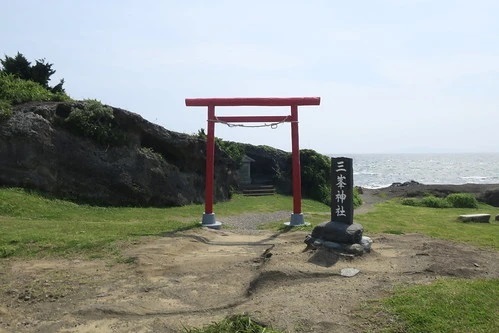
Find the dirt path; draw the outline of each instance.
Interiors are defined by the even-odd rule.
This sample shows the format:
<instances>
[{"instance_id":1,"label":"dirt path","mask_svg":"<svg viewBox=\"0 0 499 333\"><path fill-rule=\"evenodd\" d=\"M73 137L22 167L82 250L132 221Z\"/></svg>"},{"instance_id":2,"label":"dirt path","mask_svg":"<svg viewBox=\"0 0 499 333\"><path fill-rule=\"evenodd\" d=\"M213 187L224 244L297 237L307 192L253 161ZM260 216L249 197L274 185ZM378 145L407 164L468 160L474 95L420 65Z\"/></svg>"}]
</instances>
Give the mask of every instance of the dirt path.
<instances>
[{"instance_id":1,"label":"dirt path","mask_svg":"<svg viewBox=\"0 0 499 333\"><path fill-rule=\"evenodd\" d=\"M116 264L98 260L23 260L13 259L0 261L0 332L181 332L183 326L202 326L230 314L245 312L263 323L267 323L286 332L358 332L370 324L358 319L357 309L366 300L382 297L398 284L426 283L443 276L471 278L486 277L499 277L498 253L479 250L469 246L432 239L417 234L403 235L381 235L374 238L373 251L363 257L348 260L323 250L303 252L305 232L292 232L277 234L266 232L235 232L198 229L169 235L161 238L145 238L139 243L124 250L128 263ZM361 273L349 278L340 275L342 268L357 268ZM273 246L271 258L265 259L260 255Z\"/></svg>"}]
</instances>

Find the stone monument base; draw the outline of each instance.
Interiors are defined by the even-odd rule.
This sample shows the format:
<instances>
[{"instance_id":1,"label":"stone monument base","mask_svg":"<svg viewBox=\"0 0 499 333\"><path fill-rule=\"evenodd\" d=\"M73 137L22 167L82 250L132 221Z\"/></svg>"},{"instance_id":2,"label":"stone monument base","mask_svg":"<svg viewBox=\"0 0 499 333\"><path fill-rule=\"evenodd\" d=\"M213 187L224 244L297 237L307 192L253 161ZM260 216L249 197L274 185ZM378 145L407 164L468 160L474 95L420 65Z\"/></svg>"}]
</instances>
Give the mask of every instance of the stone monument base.
<instances>
[{"instance_id":1,"label":"stone monument base","mask_svg":"<svg viewBox=\"0 0 499 333\"><path fill-rule=\"evenodd\" d=\"M312 238L319 239L332 242L348 244L353 244L360 243L362 239L363 231L363 225L356 223L348 224L341 222L329 221L331 222L324 222L316 226L313 230L311 236Z\"/></svg>"},{"instance_id":2,"label":"stone monument base","mask_svg":"<svg viewBox=\"0 0 499 333\"><path fill-rule=\"evenodd\" d=\"M324 248L342 253L358 256L371 252L371 247L373 242L371 238L364 236L362 236L360 243L348 244L322 240L323 239L314 238L309 234L304 241L307 245L307 250L310 246L315 249Z\"/></svg>"}]
</instances>

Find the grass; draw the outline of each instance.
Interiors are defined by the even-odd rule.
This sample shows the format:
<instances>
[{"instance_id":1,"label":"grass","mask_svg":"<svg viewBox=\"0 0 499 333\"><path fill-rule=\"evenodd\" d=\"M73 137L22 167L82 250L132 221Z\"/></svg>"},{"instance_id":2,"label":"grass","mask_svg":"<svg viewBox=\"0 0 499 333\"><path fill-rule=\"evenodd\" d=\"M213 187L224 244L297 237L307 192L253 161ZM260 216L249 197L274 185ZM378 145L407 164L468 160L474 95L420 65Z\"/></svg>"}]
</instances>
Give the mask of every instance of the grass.
<instances>
[{"instance_id":1,"label":"grass","mask_svg":"<svg viewBox=\"0 0 499 333\"><path fill-rule=\"evenodd\" d=\"M385 319L375 324L380 326L376 331L413 333L426 332L453 332L457 333L482 332L499 332L499 279L487 280L442 279L430 285L421 285L408 288L402 287L396 290L394 295L381 301L377 309L382 311L395 318L395 322ZM388 321L393 323L387 325Z\"/></svg>"},{"instance_id":2,"label":"grass","mask_svg":"<svg viewBox=\"0 0 499 333\"><path fill-rule=\"evenodd\" d=\"M119 250L123 243L132 242L143 236L158 236L165 233L199 226L204 209L204 205L191 205L182 207L160 208L100 207L76 204L68 201L48 199L38 194L19 189L0 189L0 258L14 256L30 257L53 256L79 256L101 257L109 255L119 255ZM281 210L292 210L292 198L279 195L268 197L245 197L237 195L230 201L216 204L214 210L218 217L237 215L251 211L270 212ZM303 209L329 209L326 205L310 200L303 200Z\"/></svg>"},{"instance_id":3,"label":"grass","mask_svg":"<svg viewBox=\"0 0 499 333\"><path fill-rule=\"evenodd\" d=\"M356 221L360 223L364 226L364 234L389 233L395 234L414 233L421 233L433 237L472 244L478 246L499 250L499 223L493 221L490 223L465 223L458 221L458 216L463 214L482 213L487 213L491 214L492 218L499 213L499 208L481 204L480 203L478 209L456 208L438 208L417 207L402 205L400 200L392 200L377 205L375 210L368 213L356 216Z\"/></svg>"},{"instance_id":4,"label":"grass","mask_svg":"<svg viewBox=\"0 0 499 333\"><path fill-rule=\"evenodd\" d=\"M187 333L254 333L279 333L279 331L274 330L252 320L249 316L245 315L235 315L226 318L218 322L214 322L211 324L201 328L185 328L183 332Z\"/></svg>"},{"instance_id":5,"label":"grass","mask_svg":"<svg viewBox=\"0 0 499 333\"><path fill-rule=\"evenodd\" d=\"M95 257L110 255L118 255L120 242L132 241L137 239L141 236L159 235L163 233L188 228L192 228L197 225L194 212L198 207L192 206L175 209L141 208L119 208L79 205L68 201L47 199L37 194L29 193L20 189L0 189L0 223L2 231L0 235L0 257L18 256L27 257L54 256L75 256L79 255Z\"/></svg>"},{"instance_id":6,"label":"grass","mask_svg":"<svg viewBox=\"0 0 499 333\"><path fill-rule=\"evenodd\" d=\"M214 210L217 215L224 216L237 215L250 212L258 212L260 213L282 211L289 211L291 216L293 205L293 198L288 196L279 195L267 196L244 196L236 194L232 200L216 204ZM329 212L330 210L329 206L313 200L307 199L302 199L302 211L306 212L311 211Z\"/></svg>"}]
</instances>

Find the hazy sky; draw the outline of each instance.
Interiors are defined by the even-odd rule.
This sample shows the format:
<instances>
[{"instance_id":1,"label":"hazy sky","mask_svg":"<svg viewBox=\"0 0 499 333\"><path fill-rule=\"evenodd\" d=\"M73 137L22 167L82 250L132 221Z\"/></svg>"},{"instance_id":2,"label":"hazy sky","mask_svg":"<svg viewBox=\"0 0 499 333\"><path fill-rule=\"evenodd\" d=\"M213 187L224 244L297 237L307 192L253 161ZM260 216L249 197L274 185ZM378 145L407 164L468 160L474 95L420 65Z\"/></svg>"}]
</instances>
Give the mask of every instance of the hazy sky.
<instances>
[{"instance_id":1,"label":"hazy sky","mask_svg":"<svg viewBox=\"0 0 499 333\"><path fill-rule=\"evenodd\" d=\"M68 0L0 0L0 56L22 53L30 60L45 58L57 70L53 83L64 77L66 91L75 99L93 98L113 106L124 108L168 129L191 134L206 126L206 110L202 108L186 108L185 97L221 97L320 96L321 106L300 107L300 146L326 154L398 152L499 152L499 0L372 0L356 1L316 0L250 1L186 0L182 1ZM231 128L218 123L215 135L228 140L269 145L289 151L291 144L289 123L274 129ZM278 115L290 113L286 108L238 108L222 108L217 114L231 115L260 114Z\"/></svg>"}]
</instances>

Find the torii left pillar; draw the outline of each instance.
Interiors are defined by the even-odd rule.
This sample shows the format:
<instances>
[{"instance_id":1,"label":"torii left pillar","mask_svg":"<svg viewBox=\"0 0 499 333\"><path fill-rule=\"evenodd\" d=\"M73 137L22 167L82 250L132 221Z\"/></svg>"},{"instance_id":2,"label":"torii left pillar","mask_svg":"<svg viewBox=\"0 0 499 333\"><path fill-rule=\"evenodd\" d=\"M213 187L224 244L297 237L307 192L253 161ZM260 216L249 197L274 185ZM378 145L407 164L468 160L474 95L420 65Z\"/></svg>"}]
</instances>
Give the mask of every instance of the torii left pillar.
<instances>
[{"instance_id":1,"label":"torii left pillar","mask_svg":"<svg viewBox=\"0 0 499 333\"><path fill-rule=\"evenodd\" d=\"M205 210L202 220L202 225L211 228L217 229L221 227L221 222L217 221L213 209L213 199L214 163L215 141L214 131L216 122L222 122L226 123L235 122L239 123L244 122L271 122L275 123L286 122L291 122L292 150L293 199L293 211L290 222L284 223L289 226L301 226L306 224L301 211L301 179L298 124L298 106L309 105L320 105L320 97L290 97L288 98L201 98L185 99L186 106L203 106L208 107L206 157L205 205ZM286 116L215 116L215 106L290 106L291 115Z\"/></svg>"}]
</instances>

